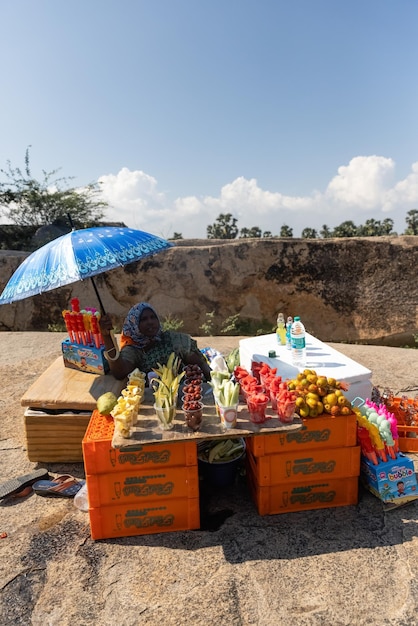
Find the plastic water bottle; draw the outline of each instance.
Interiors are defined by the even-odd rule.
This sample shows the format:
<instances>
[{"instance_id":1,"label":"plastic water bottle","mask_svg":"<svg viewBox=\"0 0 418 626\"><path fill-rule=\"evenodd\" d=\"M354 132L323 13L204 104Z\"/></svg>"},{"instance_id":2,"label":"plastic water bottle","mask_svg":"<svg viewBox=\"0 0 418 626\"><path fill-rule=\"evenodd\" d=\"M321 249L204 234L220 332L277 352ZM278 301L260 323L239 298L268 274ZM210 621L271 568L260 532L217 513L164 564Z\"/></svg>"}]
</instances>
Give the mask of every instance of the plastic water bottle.
<instances>
[{"instance_id":1,"label":"plastic water bottle","mask_svg":"<svg viewBox=\"0 0 418 626\"><path fill-rule=\"evenodd\" d=\"M305 368L306 360L306 334L304 325L301 321L299 316L295 316L293 323L291 327L291 351L292 361L293 365L301 369Z\"/></svg>"},{"instance_id":2,"label":"plastic water bottle","mask_svg":"<svg viewBox=\"0 0 418 626\"><path fill-rule=\"evenodd\" d=\"M285 321L283 313L279 313L277 317L276 335L277 341L280 345L285 345L286 343L286 328Z\"/></svg>"},{"instance_id":3,"label":"plastic water bottle","mask_svg":"<svg viewBox=\"0 0 418 626\"><path fill-rule=\"evenodd\" d=\"M287 319L286 326L286 348L290 350L291 348L291 328L293 321L293 319L290 315Z\"/></svg>"}]
</instances>

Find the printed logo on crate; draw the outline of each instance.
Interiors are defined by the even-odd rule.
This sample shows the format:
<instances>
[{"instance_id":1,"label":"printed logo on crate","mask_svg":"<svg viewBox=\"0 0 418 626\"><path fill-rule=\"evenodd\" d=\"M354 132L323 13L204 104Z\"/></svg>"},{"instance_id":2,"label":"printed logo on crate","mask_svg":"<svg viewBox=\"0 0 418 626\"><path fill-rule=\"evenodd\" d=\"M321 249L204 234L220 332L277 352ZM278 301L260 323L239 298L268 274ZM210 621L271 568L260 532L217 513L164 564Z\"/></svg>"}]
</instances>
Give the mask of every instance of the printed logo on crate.
<instances>
[{"instance_id":1,"label":"printed logo on crate","mask_svg":"<svg viewBox=\"0 0 418 626\"><path fill-rule=\"evenodd\" d=\"M287 508L289 501L291 505L298 504L304 505L318 503L330 503L335 499L336 493L335 489L332 489L328 483L323 484L307 485L294 487L289 496L289 492L283 492L283 506Z\"/></svg>"},{"instance_id":2,"label":"printed logo on crate","mask_svg":"<svg viewBox=\"0 0 418 626\"><path fill-rule=\"evenodd\" d=\"M116 524L118 529L121 529L123 523L123 527L127 529L132 528L149 528L154 526L161 527L167 527L173 525L175 518L172 514L155 513L159 511L166 511L166 507L162 506L160 507L138 509L131 509L127 510L124 519L120 514L116 516Z\"/></svg>"},{"instance_id":3,"label":"printed logo on crate","mask_svg":"<svg viewBox=\"0 0 418 626\"><path fill-rule=\"evenodd\" d=\"M393 503L398 506L418 498L418 486L413 461L401 453L399 453L396 459L374 465L370 460L363 456L361 460L361 476L363 484L376 496L386 503Z\"/></svg>"},{"instance_id":4,"label":"printed logo on crate","mask_svg":"<svg viewBox=\"0 0 418 626\"><path fill-rule=\"evenodd\" d=\"M153 479L157 480L166 478L164 474L159 475L154 475L146 477L137 477L127 478L122 489L124 496L128 496L133 495L137 496L164 495L166 496L171 494L174 488L174 483L171 481L154 484L149 484L148 481Z\"/></svg>"},{"instance_id":5,"label":"printed logo on crate","mask_svg":"<svg viewBox=\"0 0 418 626\"><path fill-rule=\"evenodd\" d=\"M113 467L115 467L117 463L122 466L127 464L132 465L144 465L149 463L158 464L167 464L170 459L170 453L169 449L159 450L144 449L140 451L133 451L121 452L120 450L117 456L117 450L113 448L110 451L110 460Z\"/></svg>"},{"instance_id":6,"label":"printed logo on crate","mask_svg":"<svg viewBox=\"0 0 418 626\"><path fill-rule=\"evenodd\" d=\"M315 443L328 441L330 437L331 433L331 428L325 428L321 430L310 430L304 425L301 430L291 433L287 433L279 436L279 438L281 445L285 445L285 443L290 443L294 442L300 444Z\"/></svg>"},{"instance_id":7,"label":"printed logo on crate","mask_svg":"<svg viewBox=\"0 0 418 626\"><path fill-rule=\"evenodd\" d=\"M292 473L295 475L299 474L308 475L320 473L326 473L333 474L336 464L336 460L331 460L327 462L317 462L312 458L307 458L305 459L298 459L294 461L293 466L294 467L290 466L289 471L289 477Z\"/></svg>"}]
</instances>

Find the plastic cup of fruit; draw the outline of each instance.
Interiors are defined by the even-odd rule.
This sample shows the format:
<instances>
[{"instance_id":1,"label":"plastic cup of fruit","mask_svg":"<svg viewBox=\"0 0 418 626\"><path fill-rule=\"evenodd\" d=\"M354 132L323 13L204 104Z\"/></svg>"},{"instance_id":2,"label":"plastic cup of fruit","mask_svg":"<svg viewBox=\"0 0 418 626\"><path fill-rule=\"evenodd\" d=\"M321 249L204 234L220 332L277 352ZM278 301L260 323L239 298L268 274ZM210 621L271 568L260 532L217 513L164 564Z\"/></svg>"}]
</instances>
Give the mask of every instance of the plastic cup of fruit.
<instances>
[{"instance_id":1,"label":"plastic cup of fruit","mask_svg":"<svg viewBox=\"0 0 418 626\"><path fill-rule=\"evenodd\" d=\"M260 424L264 423L267 419L266 415L266 411L269 401L268 399L263 402L257 401L252 400L251 396L247 396L247 405L249 413L250 421L256 424Z\"/></svg>"},{"instance_id":2,"label":"plastic cup of fruit","mask_svg":"<svg viewBox=\"0 0 418 626\"><path fill-rule=\"evenodd\" d=\"M193 402L183 405L183 412L185 420L187 427L193 431L197 431L200 429L203 419L203 402Z\"/></svg>"},{"instance_id":3,"label":"plastic cup of fruit","mask_svg":"<svg viewBox=\"0 0 418 626\"><path fill-rule=\"evenodd\" d=\"M272 409L275 411L277 411L277 403L278 405L277 398L277 392L276 392L271 389L270 390L270 398Z\"/></svg>"},{"instance_id":4,"label":"plastic cup of fruit","mask_svg":"<svg viewBox=\"0 0 418 626\"><path fill-rule=\"evenodd\" d=\"M194 393L186 393L182 395L182 406L187 403L190 402L197 402L201 403L202 401L202 396L201 392L196 392Z\"/></svg>"},{"instance_id":5,"label":"plastic cup of fruit","mask_svg":"<svg viewBox=\"0 0 418 626\"><path fill-rule=\"evenodd\" d=\"M291 423L293 422L296 406L296 402L277 402L277 409L278 419L283 423Z\"/></svg>"},{"instance_id":6,"label":"plastic cup of fruit","mask_svg":"<svg viewBox=\"0 0 418 626\"><path fill-rule=\"evenodd\" d=\"M159 425L162 430L171 430L174 426L174 421L176 414L176 405L171 406L167 407L159 407L154 404L154 409L159 422Z\"/></svg>"},{"instance_id":7,"label":"plastic cup of fruit","mask_svg":"<svg viewBox=\"0 0 418 626\"><path fill-rule=\"evenodd\" d=\"M236 428L237 422L238 407L238 403L230 406L225 407L225 406L218 405L219 411L219 415L223 428L228 429L226 430Z\"/></svg>"}]
</instances>

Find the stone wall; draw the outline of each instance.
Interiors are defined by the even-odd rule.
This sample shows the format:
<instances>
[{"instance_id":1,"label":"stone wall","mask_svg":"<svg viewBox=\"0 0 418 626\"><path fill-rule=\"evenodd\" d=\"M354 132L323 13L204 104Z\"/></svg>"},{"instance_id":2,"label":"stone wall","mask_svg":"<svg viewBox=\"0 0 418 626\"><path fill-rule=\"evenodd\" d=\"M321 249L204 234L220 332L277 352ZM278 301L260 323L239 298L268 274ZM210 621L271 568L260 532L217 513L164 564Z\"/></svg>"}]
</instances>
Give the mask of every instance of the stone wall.
<instances>
[{"instance_id":1,"label":"stone wall","mask_svg":"<svg viewBox=\"0 0 418 626\"><path fill-rule=\"evenodd\" d=\"M184 322L182 330L196 336L204 334L200 328L207 320L206 313L214 312L212 334L220 334L227 318L237 315L255 334L257 328L273 327L278 310L287 315L300 315L308 331L324 341L372 343L386 345L414 345L414 334L418 333L418 280L418 236L313 240L285 238L222 240L179 240L176 246L157 255L98 276L95 280L105 308L114 318L116 326L120 328L126 311L138 301L145 300L153 304L163 319L169 316ZM47 330L49 324L62 321L61 310L68 308L72 297L79 297L82 306L99 306L91 282L87 280L12 304L0 306L0 331ZM0 255L0 291L25 257L25 253L4 250Z\"/></svg>"}]
</instances>

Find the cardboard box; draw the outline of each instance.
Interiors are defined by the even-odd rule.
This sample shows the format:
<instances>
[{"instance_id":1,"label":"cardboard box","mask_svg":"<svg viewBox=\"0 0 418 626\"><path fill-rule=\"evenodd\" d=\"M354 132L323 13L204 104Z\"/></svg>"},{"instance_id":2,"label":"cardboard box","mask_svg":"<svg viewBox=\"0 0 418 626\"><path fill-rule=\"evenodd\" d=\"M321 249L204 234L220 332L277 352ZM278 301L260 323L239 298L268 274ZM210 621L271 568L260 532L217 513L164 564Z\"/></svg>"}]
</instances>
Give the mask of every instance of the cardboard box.
<instances>
[{"instance_id":1,"label":"cardboard box","mask_svg":"<svg viewBox=\"0 0 418 626\"><path fill-rule=\"evenodd\" d=\"M75 343L71 343L69 339L62 342L62 350L65 368L66 367L89 373L98 374L106 374L109 370L109 365L104 356L104 348L97 349L96 347L90 346L85 346Z\"/></svg>"},{"instance_id":2,"label":"cardboard box","mask_svg":"<svg viewBox=\"0 0 418 626\"><path fill-rule=\"evenodd\" d=\"M103 416L97 410L93 412L82 442L84 463L86 474L94 474L120 472L140 469L144 470L177 466L197 466L197 446L195 441L168 442L160 444L139 445L135 450L114 449L111 445L114 431L114 418Z\"/></svg>"},{"instance_id":3,"label":"cardboard box","mask_svg":"<svg viewBox=\"0 0 418 626\"><path fill-rule=\"evenodd\" d=\"M323 478L329 479L353 477L358 477L360 473L360 446L350 447L319 449L314 448L295 452L288 452L260 457L253 457L251 453L247 453L251 461L251 469L254 473L259 486L267 486L279 484L285 482L305 482L312 479Z\"/></svg>"},{"instance_id":4,"label":"cardboard box","mask_svg":"<svg viewBox=\"0 0 418 626\"><path fill-rule=\"evenodd\" d=\"M363 483L370 491L385 503L390 503L399 506L417 498L418 498L418 490L417 481L413 461L401 453L398 453L398 458L375 465L362 455L361 460L361 471L360 475Z\"/></svg>"},{"instance_id":5,"label":"cardboard box","mask_svg":"<svg viewBox=\"0 0 418 626\"><path fill-rule=\"evenodd\" d=\"M30 461L35 462L83 462L82 441L91 418L92 413L88 411L76 412L61 410L50 411L38 409L26 408L24 415L24 420L27 454Z\"/></svg>"},{"instance_id":6,"label":"cardboard box","mask_svg":"<svg viewBox=\"0 0 418 626\"><path fill-rule=\"evenodd\" d=\"M178 530L198 529L200 525L200 517L199 498L179 498L163 500L153 500L146 503L141 502L129 504L121 504L89 509L91 536L93 540L111 538L167 532Z\"/></svg>"},{"instance_id":7,"label":"cardboard box","mask_svg":"<svg viewBox=\"0 0 418 626\"><path fill-rule=\"evenodd\" d=\"M357 445L357 428L356 415L353 413L347 416L332 417L328 415L303 420L303 426L301 430L294 432L284 432L276 434L258 435L248 438L247 446L249 451L256 457L306 449L349 447Z\"/></svg>"},{"instance_id":8,"label":"cardboard box","mask_svg":"<svg viewBox=\"0 0 418 626\"><path fill-rule=\"evenodd\" d=\"M115 504L135 503L139 506L143 506L150 500L159 500L163 502L172 498L199 498L199 479L197 466L191 467L167 467L157 470L144 470L140 467L135 471L117 472L105 474L94 474L86 476L87 487L90 507L95 508Z\"/></svg>"},{"instance_id":9,"label":"cardboard box","mask_svg":"<svg viewBox=\"0 0 418 626\"><path fill-rule=\"evenodd\" d=\"M252 498L260 516L267 515L353 505L358 504L358 495L359 477L354 477L331 479L318 478L299 483L295 483L290 480L276 485L260 486L257 482L254 471L247 471L247 481ZM247 468L251 465L251 461L247 461Z\"/></svg>"}]
</instances>

